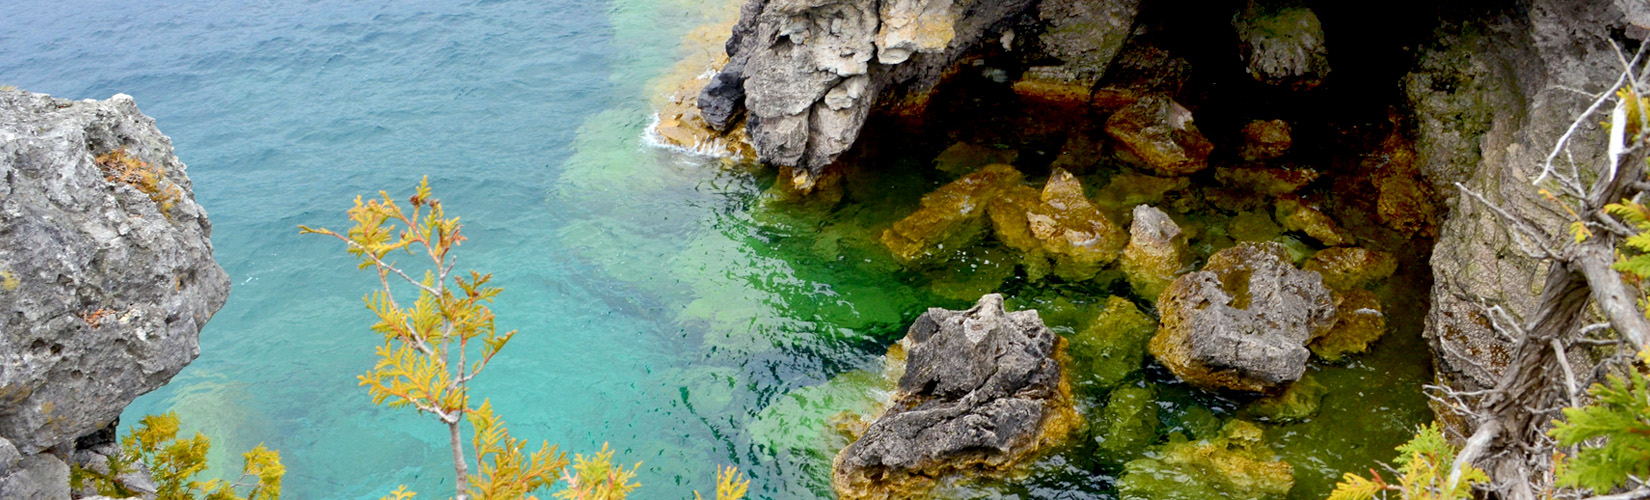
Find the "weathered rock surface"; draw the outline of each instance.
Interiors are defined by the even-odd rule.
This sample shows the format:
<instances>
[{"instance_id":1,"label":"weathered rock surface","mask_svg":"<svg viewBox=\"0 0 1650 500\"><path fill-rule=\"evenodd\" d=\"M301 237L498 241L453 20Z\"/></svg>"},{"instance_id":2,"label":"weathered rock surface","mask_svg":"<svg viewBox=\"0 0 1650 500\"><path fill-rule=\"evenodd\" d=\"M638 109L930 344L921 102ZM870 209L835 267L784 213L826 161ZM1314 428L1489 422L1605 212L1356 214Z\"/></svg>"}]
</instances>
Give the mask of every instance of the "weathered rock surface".
<instances>
[{"instance_id":1,"label":"weathered rock surface","mask_svg":"<svg viewBox=\"0 0 1650 500\"><path fill-rule=\"evenodd\" d=\"M63 463L40 453L49 448L71 449L76 438L108 426L131 400L164 384L198 354L198 333L225 300L230 286L226 273L214 262L205 212L194 200L184 166L173 154L171 143L125 94L104 101L68 101L20 91L0 91L0 188L0 377L0 437L14 445L30 475L60 469ZM158 201L134 185L117 180L93 157L118 150L165 172L162 185L174 188L178 198ZM18 472L3 480L11 488L20 488ZM58 485L36 485L55 492Z\"/></svg>"},{"instance_id":2,"label":"weathered rock surface","mask_svg":"<svg viewBox=\"0 0 1650 500\"><path fill-rule=\"evenodd\" d=\"M1317 273L1296 269L1282 244L1268 242L1240 244L1212 255L1203 270L1179 277L1162 295L1158 303L1162 322L1149 347L1153 355L1180 378L1200 387L1271 393L1300 378L1310 355L1305 345L1332 326L1336 310L1331 295Z\"/></svg>"},{"instance_id":3,"label":"weathered rock surface","mask_svg":"<svg viewBox=\"0 0 1650 500\"><path fill-rule=\"evenodd\" d=\"M699 107L710 126L726 130L745 109L748 134L762 162L797 168L801 175L792 182L806 184L854 143L870 110L884 93L896 88L918 93L930 89L965 52L981 43L999 40L996 35L1033 4L1030 0L989 1L971 0L748 0L727 44L730 60L700 95Z\"/></svg>"},{"instance_id":4,"label":"weathered rock surface","mask_svg":"<svg viewBox=\"0 0 1650 500\"><path fill-rule=\"evenodd\" d=\"M1165 212L1148 205L1138 205L1132 210L1133 220L1130 226L1130 240L1122 255L1120 266L1134 290L1141 296L1155 299L1188 265L1190 256L1185 235L1181 229Z\"/></svg>"},{"instance_id":5,"label":"weathered rock surface","mask_svg":"<svg viewBox=\"0 0 1650 500\"><path fill-rule=\"evenodd\" d=\"M0 477L0 499L9 500L70 500L69 466L52 454L42 453L25 457L17 464L16 470L4 477Z\"/></svg>"},{"instance_id":6,"label":"weathered rock surface","mask_svg":"<svg viewBox=\"0 0 1650 500\"><path fill-rule=\"evenodd\" d=\"M1027 69L1026 78L1078 86L1086 91L1094 85L1120 50L1129 34L1140 5L1139 0L1045 0L1038 3L1037 10L1038 18L1044 23L1045 31L1036 38L1039 54L1053 59L1059 63L1032 66Z\"/></svg>"},{"instance_id":7,"label":"weathered rock surface","mask_svg":"<svg viewBox=\"0 0 1650 500\"><path fill-rule=\"evenodd\" d=\"M930 259L948 248L954 251L960 246L970 242L985 228L984 217L987 204L1005 190L1016 187L1024 188L1021 174L1011 166L1003 164L991 164L923 196L917 211L895 223L881 235L881 240L901 262L911 263Z\"/></svg>"},{"instance_id":8,"label":"weathered rock surface","mask_svg":"<svg viewBox=\"0 0 1650 500\"><path fill-rule=\"evenodd\" d=\"M1335 290L1346 290L1371 286L1389 277L1397 270L1397 259L1390 253L1358 247L1339 247L1326 249L1316 253L1301 267L1309 271L1318 272L1323 278L1325 285Z\"/></svg>"},{"instance_id":9,"label":"weathered rock surface","mask_svg":"<svg viewBox=\"0 0 1650 500\"><path fill-rule=\"evenodd\" d=\"M1091 104L1096 112L1111 113L1130 105L1142 98L1152 95L1160 95L1175 99L1191 76L1192 69L1189 62L1152 43L1145 37L1137 36L1129 40L1122 48L1092 94Z\"/></svg>"},{"instance_id":10,"label":"weathered rock surface","mask_svg":"<svg viewBox=\"0 0 1650 500\"><path fill-rule=\"evenodd\" d=\"M1296 192L1319 178L1322 174L1318 170L1296 166L1269 166L1257 164L1234 166L1224 166L1216 169L1215 178L1224 185L1266 195L1278 195Z\"/></svg>"},{"instance_id":11,"label":"weathered rock surface","mask_svg":"<svg viewBox=\"0 0 1650 500\"><path fill-rule=\"evenodd\" d=\"M1000 294L985 295L973 308L961 312L932 308L916 320L903 341L907 354L906 368L889 408L868 427L863 436L841 451L834 461L832 483L841 499L913 498L932 487L938 478L960 471L1001 471L1069 433L1077 417L1058 361L1058 337L1044 326L1036 311L1004 312Z\"/></svg>"},{"instance_id":12,"label":"weathered rock surface","mask_svg":"<svg viewBox=\"0 0 1650 500\"><path fill-rule=\"evenodd\" d=\"M1159 96L1150 96L1140 99L1111 115L1104 126L1107 132L1120 143L1120 152L1129 153L1131 158L1163 175L1176 176L1191 174L1206 168L1209 155L1214 145L1198 130L1188 109L1168 98Z\"/></svg>"},{"instance_id":13,"label":"weathered rock surface","mask_svg":"<svg viewBox=\"0 0 1650 500\"><path fill-rule=\"evenodd\" d=\"M1334 325L1323 335L1313 340L1308 347L1313 353L1325 361L1338 362L1351 355L1367 351L1370 345L1386 333L1386 316L1377 296L1368 290L1357 289L1333 293L1337 312Z\"/></svg>"},{"instance_id":14,"label":"weathered rock surface","mask_svg":"<svg viewBox=\"0 0 1650 500\"><path fill-rule=\"evenodd\" d=\"M1566 1L1533 0L1497 15L1474 15L1471 20L1447 24L1438 30L1437 43L1419 54L1419 69L1406 78L1405 92L1414 114L1416 167L1439 192L1449 196L1449 217L1442 223L1431 260L1434 283L1425 334L1434 347L1436 374L1442 384L1467 391L1493 386L1512 346L1490 329L1478 306L1483 303L1500 305L1516 316L1528 317L1545 275L1545 265L1521 255L1500 219L1482 204L1459 195L1452 184L1459 181L1497 206L1547 227L1566 227L1568 215L1555 211L1531 183L1554 142L1590 103L1590 98L1567 89L1605 90L1621 69L1609 40L1634 26L1650 26L1650 15L1641 2L1617 0ZM1581 164L1598 161L1604 153L1605 131L1597 119L1585 120L1565 153Z\"/></svg>"},{"instance_id":15,"label":"weathered rock surface","mask_svg":"<svg viewBox=\"0 0 1650 500\"><path fill-rule=\"evenodd\" d=\"M1356 237L1337 223L1317 207L1292 197L1285 197L1277 200L1275 205L1276 209L1275 215L1278 221L1288 230L1302 232L1328 246L1342 246L1356 243Z\"/></svg>"},{"instance_id":16,"label":"weathered rock surface","mask_svg":"<svg viewBox=\"0 0 1650 500\"><path fill-rule=\"evenodd\" d=\"M1330 71L1324 31L1316 14L1309 8L1287 5L1275 5L1274 2L1252 0L1233 20L1240 39L1240 53L1251 76L1261 83L1301 90L1309 90L1321 85Z\"/></svg>"}]
</instances>

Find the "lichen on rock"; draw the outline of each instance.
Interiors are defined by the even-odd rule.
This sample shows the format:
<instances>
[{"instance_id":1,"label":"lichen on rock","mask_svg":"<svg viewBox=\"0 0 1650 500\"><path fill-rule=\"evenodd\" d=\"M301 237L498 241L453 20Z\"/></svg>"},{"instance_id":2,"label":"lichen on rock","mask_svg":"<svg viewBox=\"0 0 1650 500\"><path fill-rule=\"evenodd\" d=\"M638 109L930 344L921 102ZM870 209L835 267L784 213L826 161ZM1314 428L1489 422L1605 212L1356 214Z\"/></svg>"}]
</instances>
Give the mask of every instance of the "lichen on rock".
<instances>
[{"instance_id":1,"label":"lichen on rock","mask_svg":"<svg viewBox=\"0 0 1650 500\"><path fill-rule=\"evenodd\" d=\"M1158 300L1161 325L1150 343L1150 353L1180 378L1197 387L1263 392L1276 391L1301 377L1309 357L1306 344L1332 326L1335 310L1330 293L1317 273L1295 269L1284 246L1274 242L1240 244L1213 254L1202 270L1179 277Z\"/></svg>"},{"instance_id":2,"label":"lichen on rock","mask_svg":"<svg viewBox=\"0 0 1650 500\"><path fill-rule=\"evenodd\" d=\"M1205 441L1185 441L1171 442L1152 452L1147 457L1127 463L1118 482L1119 498L1126 500L1196 500L1210 498L1246 500L1282 500L1294 485L1293 466L1276 459L1263 440L1263 430L1255 424L1234 419L1223 427L1220 437Z\"/></svg>"},{"instance_id":3,"label":"lichen on rock","mask_svg":"<svg viewBox=\"0 0 1650 500\"><path fill-rule=\"evenodd\" d=\"M841 499L886 499L919 497L941 478L961 472L1001 473L1050 445L1063 441L1079 421L1059 361L1060 339L1041 322L1036 311L1004 312L1000 294L982 297L975 307L962 311L931 308L914 322L902 343L906 345L906 365L889 408L869 425L862 436L840 452L833 463L832 484Z\"/></svg>"}]
</instances>

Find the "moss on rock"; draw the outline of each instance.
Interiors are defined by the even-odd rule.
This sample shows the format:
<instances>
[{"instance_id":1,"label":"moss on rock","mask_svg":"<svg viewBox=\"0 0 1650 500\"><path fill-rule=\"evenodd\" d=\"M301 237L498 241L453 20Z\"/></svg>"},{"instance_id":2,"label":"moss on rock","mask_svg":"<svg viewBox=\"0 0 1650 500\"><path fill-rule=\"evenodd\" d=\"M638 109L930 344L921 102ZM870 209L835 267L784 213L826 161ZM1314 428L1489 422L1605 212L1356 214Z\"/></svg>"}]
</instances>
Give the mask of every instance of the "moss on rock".
<instances>
[{"instance_id":1,"label":"moss on rock","mask_svg":"<svg viewBox=\"0 0 1650 500\"><path fill-rule=\"evenodd\" d=\"M1071 337L1069 347L1073 362L1072 378L1076 389L1089 393L1097 393L1114 387L1142 369L1147 343L1156 331L1157 323L1127 299L1113 296L1109 298L1100 313L1081 331Z\"/></svg>"},{"instance_id":2,"label":"moss on rock","mask_svg":"<svg viewBox=\"0 0 1650 500\"><path fill-rule=\"evenodd\" d=\"M1293 383L1283 393L1258 399L1250 403L1245 409L1246 413L1260 420L1278 422L1291 422L1303 420L1317 414L1323 398L1330 390L1309 373Z\"/></svg>"},{"instance_id":3,"label":"moss on rock","mask_svg":"<svg viewBox=\"0 0 1650 500\"><path fill-rule=\"evenodd\" d=\"M1357 238L1316 207L1302 202L1297 198L1290 197L1277 200L1275 216L1287 230L1302 232L1328 246L1344 246L1356 243Z\"/></svg>"},{"instance_id":4,"label":"moss on rock","mask_svg":"<svg viewBox=\"0 0 1650 500\"><path fill-rule=\"evenodd\" d=\"M992 164L956 180L922 197L919 210L896 222L882 234L881 240L901 262L912 263L930 258L947 247L954 248L975 242L985 226L982 216L987 202L1006 189L1020 185L1022 175L1010 165Z\"/></svg>"},{"instance_id":5,"label":"moss on rock","mask_svg":"<svg viewBox=\"0 0 1650 500\"><path fill-rule=\"evenodd\" d=\"M1123 229L1097 208L1085 195L1081 183L1067 171L1056 168L1040 194L1028 188L1018 187L1007 189L990 202L989 212L993 228L999 240L1009 247L1024 253L1028 274L1037 280L1047 271L1064 279L1076 281L1091 279L1105 265L1117 259L1127 241Z\"/></svg>"},{"instance_id":6,"label":"moss on rock","mask_svg":"<svg viewBox=\"0 0 1650 500\"><path fill-rule=\"evenodd\" d=\"M1155 391L1149 387L1141 387L1130 385L1112 391L1106 405L1090 423L1091 434L1101 461L1116 466L1137 458L1155 441L1158 424L1158 408Z\"/></svg>"}]
</instances>

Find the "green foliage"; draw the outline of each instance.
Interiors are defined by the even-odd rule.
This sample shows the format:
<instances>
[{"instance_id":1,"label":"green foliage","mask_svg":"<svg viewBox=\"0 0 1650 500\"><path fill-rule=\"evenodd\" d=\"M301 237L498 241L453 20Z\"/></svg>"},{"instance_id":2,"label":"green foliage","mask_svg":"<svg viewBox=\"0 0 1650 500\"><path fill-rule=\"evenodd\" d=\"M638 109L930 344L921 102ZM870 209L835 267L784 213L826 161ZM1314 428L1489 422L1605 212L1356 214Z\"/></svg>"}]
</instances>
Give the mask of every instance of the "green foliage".
<instances>
[{"instance_id":1,"label":"green foliage","mask_svg":"<svg viewBox=\"0 0 1650 500\"><path fill-rule=\"evenodd\" d=\"M1642 280L1650 276L1650 207L1624 199L1621 203L1610 204L1605 207L1606 212L1620 218L1639 232L1623 240L1623 247L1632 252L1630 256L1625 255L1613 266L1616 270L1629 273Z\"/></svg>"},{"instance_id":2,"label":"green foliage","mask_svg":"<svg viewBox=\"0 0 1650 500\"><path fill-rule=\"evenodd\" d=\"M1390 484L1372 469L1370 479L1348 472L1329 496L1329 500L1369 500L1373 499L1438 500L1471 499L1473 485L1489 482L1487 473L1475 467L1467 466L1453 486L1448 483L1454 459L1458 450L1446 440L1436 422L1419 427L1414 439L1396 448L1400 455L1393 460L1397 466L1398 484Z\"/></svg>"},{"instance_id":3,"label":"green foliage","mask_svg":"<svg viewBox=\"0 0 1650 500\"><path fill-rule=\"evenodd\" d=\"M210 448L210 440L199 432L189 439L178 439L179 420L175 413L147 416L121 440L121 453L108 458L106 471L75 467L71 472L71 486L77 490L89 484L101 495L119 498L138 496L139 492L124 482L123 476L136 470L135 465L141 463L149 470L155 483L157 500L277 500L280 496L282 479L285 471L277 452L267 449L261 444L245 454L242 476L233 482L218 479L199 481L194 478L207 469L206 456ZM243 497L238 490L248 491Z\"/></svg>"},{"instance_id":4,"label":"green foliage","mask_svg":"<svg viewBox=\"0 0 1650 500\"><path fill-rule=\"evenodd\" d=\"M1559 472L1558 485L1588 488L1603 494L1625 483L1629 477L1650 477L1650 390L1645 376L1639 372L1639 366L1631 366L1626 378L1610 376L1604 384L1596 384L1588 391L1597 400L1588 406L1564 409L1565 421L1555 421L1550 433L1561 447L1576 446L1603 437L1601 445L1581 447L1575 456L1566 460Z\"/></svg>"},{"instance_id":5,"label":"green foliage","mask_svg":"<svg viewBox=\"0 0 1650 500\"><path fill-rule=\"evenodd\" d=\"M303 234L329 235L346 243L349 253L359 259L359 268L376 270L381 287L362 299L378 319L371 329L382 337L375 366L357 379L367 388L375 404L410 408L433 415L449 428L453 446L456 498L496 500L538 499L534 494L565 478L569 487L554 496L569 500L621 500L639 485L633 482L640 463L628 469L612 466L612 452L606 448L592 457L577 455L570 468L565 454L547 442L529 454L526 441L513 438L486 398L479 406L472 406L468 386L518 332L498 333L490 305L503 289L489 285L491 274L455 275L453 250L466 240L458 217L447 218L441 202L432 196L426 177L408 200L409 212L382 191L380 199L364 201L358 196L348 214L354 226L345 233L299 226ZM718 500L739 500L748 484L730 467L727 477L718 476ZM421 279L397 264L385 259L402 252L423 263ZM475 459L472 468L460 438L466 421L470 428L470 452ZM409 305L398 299L395 288L410 286L418 295ZM383 499L404 500L417 495L403 485Z\"/></svg>"}]
</instances>

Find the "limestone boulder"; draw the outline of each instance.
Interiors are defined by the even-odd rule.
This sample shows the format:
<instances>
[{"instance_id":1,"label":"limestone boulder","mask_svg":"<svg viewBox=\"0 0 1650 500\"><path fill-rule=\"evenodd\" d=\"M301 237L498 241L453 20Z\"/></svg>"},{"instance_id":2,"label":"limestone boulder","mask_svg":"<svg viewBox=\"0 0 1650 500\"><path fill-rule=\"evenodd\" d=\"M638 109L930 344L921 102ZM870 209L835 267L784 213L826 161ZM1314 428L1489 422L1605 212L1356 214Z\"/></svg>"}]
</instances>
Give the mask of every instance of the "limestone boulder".
<instances>
[{"instance_id":1,"label":"limestone boulder","mask_svg":"<svg viewBox=\"0 0 1650 500\"><path fill-rule=\"evenodd\" d=\"M1023 186L1005 189L989 204L989 213L995 234L1005 245L1023 253L1029 272L1037 278L1050 272L1065 279L1082 280L1091 278L1105 265L1116 260L1128 241L1123 228L1101 211L1086 195L1080 181L1064 169L1056 169L1040 192Z\"/></svg>"},{"instance_id":2,"label":"limestone boulder","mask_svg":"<svg viewBox=\"0 0 1650 500\"><path fill-rule=\"evenodd\" d=\"M1005 312L1001 295L992 294L981 298L973 308L960 311L931 308L914 322L902 342L907 353L905 369L887 409L868 426L862 436L842 450L833 462L832 484L841 499L883 499L919 497L942 478L959 473L1001 472L1069 434L1078 420L1058 357L1061 340L1044 325L1036 311Z\"/></svg>"},{"instance_id":3,"label":"limestone boulder","mask_svg":"<svg viewBox=\"0 0 1650 500\"><path fill-rule=\"evenodd\" d=\"M900 262L915 263L930 260L949 249L954 250L974 241L985 227L985 211L987 204L998 197L1004 191L1016 187L1023 188L1021 174L1011 166L1003 164L991 164L943 186L923 197L917 210L910 215L896 222L881 234L881 240Z\"/></svg>"},{"instance_id":4,"label":"limestone boulder","mask_svg":"<svg viewBox=\"0 0 1650 500\"><path fill-rule=\"evenodd\" d=\"M1240 42L1240 54L1247 66L1247 70L1254 79L1265 84L1300 90L1308 90L1321 86L1330 71L1324 30L1316 14L1309 8L1265 0L1250 0L1233 20Z\"/></svg>"},{"instance_id":5,"label":"limestone boulder","mask_svg":"<svg viewBox=\"0 0 1650 500\"><path fill-rule=\"evenodd\" d=\"M1158 300L1161 323L1149 346L1151 354L1180 378L1198 387L1258 392L1274 392L1302 377L1309 357L1306 345L1332 327L1336 311L1331 294L1317 273L1295 269L1284 246L1275 242L1243 243L1212 255L1202 270L1179 277Z\"/></svg>"},{"instance_id":6,"label":"limestone boulder","mask_svg":"<svg viewBox=\"0 0 1650 500\"><path fill-rule=\"evenodd\" d=\"M195 202L185 167L173 154L171 141L156 128L154 120L139 112L132 98L121 94L104 101L69 101L23 91L0 91L0 186L0 368L0 435L27 457L106 427L135 398L162 385L198 355L198 332L227 299L230 279L212 257L211 226L202 207ZM160 180L153 185L132 182L131 169L142 169ZM119 151L128 162L105 156Z\"/></svg>"}]
</instances>

